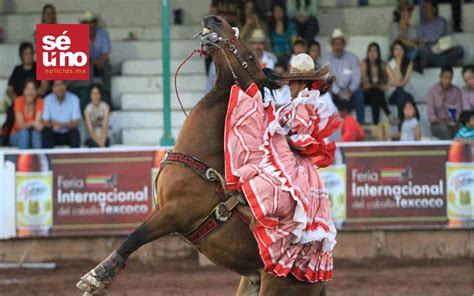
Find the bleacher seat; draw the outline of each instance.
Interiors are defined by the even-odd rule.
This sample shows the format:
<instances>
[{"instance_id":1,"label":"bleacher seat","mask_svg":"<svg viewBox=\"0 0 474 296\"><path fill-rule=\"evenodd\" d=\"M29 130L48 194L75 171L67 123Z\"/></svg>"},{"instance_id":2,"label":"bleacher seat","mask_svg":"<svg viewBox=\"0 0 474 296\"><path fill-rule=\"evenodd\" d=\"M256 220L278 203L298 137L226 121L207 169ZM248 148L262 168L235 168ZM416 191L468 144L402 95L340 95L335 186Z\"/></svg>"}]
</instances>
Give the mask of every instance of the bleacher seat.
<instances>
[{"instance_id":1,"label":"bleacher seat","mask_svg":"<svg viewBox=\"0 0 474 296\"><path fill-rule=\"evenodd\" d=\"M132 110L136 111L143 110L152 110L154 111L163 109L163 94L158 92L127 92L122 94L120 98L121 102L121 108L124 110ZM199 99L200 99L204 96L204 92L201 93L197 92L181 92L180 90L179 94L185 110L191 110ZM177 110L181 108L177 99L176 95L173 91L171 94L171 107L173 110Z\"/></svg>"},{"instance_id":2,"label":"bleacher seat","mask_svg":"<svg viewBox=\"0 0 474 296\"><path fill-rule=\"evenodd\" d=\"M122 67L122 75L138 76L151 75L161 75L163 71L162 66L162 59L138 59L136 60L127 60L123 62ZM199 58L195 58L189 60L184 64L180 70L179 74L205 74L205 68L204 61ZM179 65L183 62L183 57L179 58L171 59L170 67L173 74L176 71Z\"/></svg>"},{"instance_id":3,"label":"bleacher seat","mask_svg":"<svg viewBox=\"0 0 474 296\"><path fill-rule=\"evenodd\" d=\"M112 98L114 106L120 106L120 94L127 92L152 92L156 93L162 92L163 88L162 81L162 75L158 76L115 76L112 80ZM192 92L202 93L204 92L207 79L205 74L185 74L179 75L178 86L180 92L187 92L194 91ZM171 79L173 78L171 74Z\"/></svg>"},{"instance_id":4,"label":"bleacher seat","mask_svg":"<svg viewBox=\"0 0 474 296\"><path fill-rule=\"evenodd\" d=\"M118 134L122 143L135 145L146 144L157 144L163 133L163 117L162 70L161 53L162 49L161 12L160 1L152 0L117 1L112 0L65 1L61 0L24 0L20 1L0 1L0 12L3 18L4 43L0 45L0 99L5 92L7 79L15 65L19 63L18 52L18 43L23 40L32 40L35 25L40 18L42 4L50 3L56 6L59 23L77 23L84 10L90 9L98 13L109 32L112 42L111 62L113 67L112 94L114 105L122 109L112 113L111 124L114 134ZM319 0L320 41L324 52L329 50L329 36L334 27L341 27L349 36L348 50L352 51L361 59L365 57L367 45L374 40L380 44L383 57L388 57L388 28L397 0L369 0L369 7L357 7L357 0ZM171 72L174 73L178 65L193 49L198 47L198 41L191 38L201 29L200 23L202 16L208 13L209 0L193 0L192 7L189 0L174 0L169 2L172 9L182 8L184 25L173 25L170 30L171 46ZM179 91L185 107L189 111L204 94L206 79L203 61L196 55L182 69L178 78ZM425 96L427 91L438 79L439 69L426 69L423 75L414 72L412 83L416 86L414 94L422 115L422 128L425 135L429 134L429 124L426 120ZM474 62L474 18L468 16L474 15L474 4L465 4L463 14L463 26L466 33L453 35L456 42L466 49L466 62ZM184 118L177 101L171 76L172 135L176 136ZM440 8L440 14L451 22L451 13L449 5L443 4ZM462 84L460 69L455 68L454 84ZM415 25L418 21L419 13L416 7L412 20ZM366 118L370 120L370 108L366 107ZM5 114L0 114L1 123Z\"/></svg>"}]
</instances>

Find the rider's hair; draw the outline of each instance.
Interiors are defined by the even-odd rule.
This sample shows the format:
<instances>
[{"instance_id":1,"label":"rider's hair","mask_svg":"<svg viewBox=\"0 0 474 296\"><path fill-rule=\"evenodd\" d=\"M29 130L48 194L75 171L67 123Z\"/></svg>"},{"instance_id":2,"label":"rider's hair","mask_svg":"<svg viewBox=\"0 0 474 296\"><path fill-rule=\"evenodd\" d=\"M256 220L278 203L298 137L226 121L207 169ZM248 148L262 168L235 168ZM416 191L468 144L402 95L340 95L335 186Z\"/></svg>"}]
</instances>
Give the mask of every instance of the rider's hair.
<instances>
[{"instance_id":1,"label":"rider's hair","mask_svg":"<svg viewBox=\"0 0 474 296\"><path fill-rule=\"evenodd\" d=\"M312 81L310 80L303 80L302 83L306 85L308 89L308 90L312 90Z\"/></svg>"}]
</instances>

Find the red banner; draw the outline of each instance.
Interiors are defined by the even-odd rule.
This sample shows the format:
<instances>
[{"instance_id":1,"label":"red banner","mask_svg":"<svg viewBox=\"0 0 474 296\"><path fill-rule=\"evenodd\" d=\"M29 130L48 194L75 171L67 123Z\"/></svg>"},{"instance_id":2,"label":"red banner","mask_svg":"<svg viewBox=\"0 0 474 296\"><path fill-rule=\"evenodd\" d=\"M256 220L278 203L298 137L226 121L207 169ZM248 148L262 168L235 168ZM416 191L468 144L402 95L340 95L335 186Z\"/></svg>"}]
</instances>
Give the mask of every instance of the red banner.
<instances>
[{"instance_id":1,"label":"red banner","mask_svg":"<svg viewBox=\"0 0 474 296\"><path fill-rule=\"evenodd\" d=\"M108 151L80 153L73 151L66 153L41 153L29 154L23 153L6 157L16 164L15 180L16 220L17 235L22 237L29 236L60 235L102 233L100 234L128 233L142 223L154 208L153 193L153 182L155 178L162 158L167 150L155 150L151 149L143 151L128 151L118 152Z\"/></svg>"},{"instance_id":2,"label":"red banner","mask_svg":"<svg viewBox=\"0 0 474 296\"><path fill-rule=\"evenodd\" d=\"M54 209L53 218L54 223L53 232L58 233L125 230L133 229L141 223L152 210L152 191L151 176L153 152L128 152L126 153L113 153L63 154L57 154L51 155L51 165L53 172Z\"/></svg>"},{"instance_id":3,"label":"red banner","mask_svg":"<svg viewBox=\"0 0 474 296\"><path fill-rule=\"evenodd\" d=\"M469 227L474 221L472 212L474 191L474 145L457 142L444 142L419 145L399 145L387 144L378 146L342 145L338 149L334 164L328 168L319 170L331 203L331 215L338 228L411 227L438 227L442 226ZM5 156L7 160L15 164L15 171L9 183L16 188L12 200L16 206L14 214L17 236L26 236L101 234L128 233L142 223L153 209L153 181L157 175L161 160L166 150L145 149L121 151L117 149L92 151L94 150L39 151L32 153L20 152Z\"/></svg>"},{"instance_id":4,"label":"red banner","mask_svg":"<svg viewBox=\"0 0 474 296\"><path fill-rule=\"evenodd\" d=\"M447 158L448 146L444 145L436 146L403 146L381 147L344 147L344 152L347 168L347 223L352 224L380 224L384 223L399 224L415 224L422 223L435 224L447 222L446 209L446 191L445 166Z\"/></svg>"}]
</instances>

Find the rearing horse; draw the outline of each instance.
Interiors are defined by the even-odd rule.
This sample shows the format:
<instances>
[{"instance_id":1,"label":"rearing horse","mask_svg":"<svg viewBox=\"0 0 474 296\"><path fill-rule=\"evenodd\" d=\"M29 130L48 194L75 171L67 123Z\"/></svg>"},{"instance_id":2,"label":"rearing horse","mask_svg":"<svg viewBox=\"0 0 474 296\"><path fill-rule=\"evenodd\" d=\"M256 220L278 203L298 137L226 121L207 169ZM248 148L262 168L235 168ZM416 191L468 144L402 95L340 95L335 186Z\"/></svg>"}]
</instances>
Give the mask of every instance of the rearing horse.
<instances>
[{"instance_id":1,"label":"rearing horse","mask_svg":"<svg viewBox=\"0 0 474 296\"><path fill-rule=\"evenodd\" d=\"M263 73L253 53L236 37L236 33L230 25L220 17L208 16L203 19L203 30L200 34L204 49L211 55L216 66L217 79L214 87L192 110L184 123L173 151L194 156L220 173L224 173L224 125L231 86L237 82L244 91L254 81L262 90L265 86L272 89L279 87ZM220 201L216 191L216 183L207 182L191 170L179 165L167 165L162 167L156 186L157 201L159 205L149 216L145 222L129 235L121 245L105 260L81 278L77 286L86 295L103 294L124 266L127 259L135 250L147 243L171 233L185 234L198 225L216 206ZM322 283L311 284L303 283L291 277L285 278L278 278L260 271L263 266L257 245L248 224L235 215L233 215L215 231L196 245L197 249L216 264L239 273L242 277L237 294L242 295L319 295Z\"/></svg>"}]
</instances>

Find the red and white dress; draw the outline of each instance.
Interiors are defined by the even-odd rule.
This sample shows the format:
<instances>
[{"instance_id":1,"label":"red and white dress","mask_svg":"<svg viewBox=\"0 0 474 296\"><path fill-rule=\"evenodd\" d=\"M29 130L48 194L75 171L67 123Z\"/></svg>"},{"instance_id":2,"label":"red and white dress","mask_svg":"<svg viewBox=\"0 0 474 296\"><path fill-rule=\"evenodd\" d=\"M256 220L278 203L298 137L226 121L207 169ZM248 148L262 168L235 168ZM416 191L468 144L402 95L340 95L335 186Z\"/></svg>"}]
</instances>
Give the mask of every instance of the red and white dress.
<instances>
[{"instance_id":1,"label":"red and white dress","mask_svg":"<svg viewBox=\"0 0 474 296\"><path fill-rule=\"evenodd\" d=\"M275 111L271 102L263 102L261 93L256 85L252 84L245 92L239 86L233 86L231 90L225 128L225 173L228 187L243 192L256 219L252 232L257 240L265 271L278 276L286 276L291 274L299 280L311 283L330 280L332 276L333 265L332 250L336 243L336 229L329 215L329 201L316 167L327 167L332 161L335 149L334 143L327 144L324 140L340 125L337 115L330 115L330 111L319 98L319 91L304 90L290 103Z\"/></svg>"}]
</instances>

